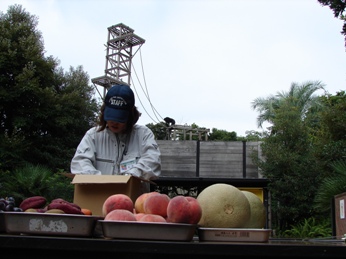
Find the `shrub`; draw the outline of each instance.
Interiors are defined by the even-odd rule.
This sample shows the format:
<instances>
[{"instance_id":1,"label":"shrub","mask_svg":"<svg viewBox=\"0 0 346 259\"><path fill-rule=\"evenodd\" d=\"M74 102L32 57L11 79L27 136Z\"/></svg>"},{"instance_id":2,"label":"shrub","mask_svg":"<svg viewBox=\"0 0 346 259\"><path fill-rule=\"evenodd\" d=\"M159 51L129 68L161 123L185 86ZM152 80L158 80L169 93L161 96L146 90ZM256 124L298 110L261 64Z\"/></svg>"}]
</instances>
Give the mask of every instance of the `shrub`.
<instances>
[{"instance_id":1,"label":"shrub","mask_svg":"<svg viewBox=\"0 0 346 259\"><path fill-rule=\"evenodd\" d=\"M70 182L70 179L59 173L53 173L52 170L42 165L25 164L25 165L16 169L12 172L2 172L1 179L1 197L11 196L15 198L17 205L25 198L38 195L45 197L48 201L57 198L62 198L71 201L73 197L73 186Z\"/></svg>"},{"instance_id":2,"label":"shrub","mask_svg":"<svg viewBox=\"0 0 346 259\"><path fill-rule=\"evenodd\" d=\"M332 232L331 225L329 221L325 220L323 222L319 223L314 219L316 218L311 217L296 225L292 226L292 228L283 232L283 237L294 238L317 238L328 237L332 236Z\"/></svg>"}]
</instances>

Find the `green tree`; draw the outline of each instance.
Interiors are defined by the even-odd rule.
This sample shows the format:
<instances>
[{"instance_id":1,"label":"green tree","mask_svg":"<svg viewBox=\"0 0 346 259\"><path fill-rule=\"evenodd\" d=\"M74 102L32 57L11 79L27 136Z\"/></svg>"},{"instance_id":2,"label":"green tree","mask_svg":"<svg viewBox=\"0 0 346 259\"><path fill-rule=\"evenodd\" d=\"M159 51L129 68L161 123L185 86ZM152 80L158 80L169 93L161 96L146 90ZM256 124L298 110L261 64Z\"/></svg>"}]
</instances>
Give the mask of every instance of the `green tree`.
<instances>
[{"instance_id":1,"label":"green tree","mask_svg":"<svg viewBox=\"0 0 346 259\"><path fill-rule=\"evenodd\" d=\"M166 140L167 138L167 127L164 122L161 122L156 124L150 123L146 125L146 126L151 129L155 137L155 139L160 140Z\"/></svg>"},{"instance_id":2,"label":"green tree","mask_svg":"<svg viewBox=\"0 0 346 259\"><path fill-rule=\"evenodd\" d=\"M251 103L251 107L259 112L259 116L257 117L257 121L258 127L262 127L263 123L266 122L273 124L275 119L277 110L282 106L284 100L285 104L289 101L292 107L296 108L300 114L301 119L305 118L307 112L312 108L318 110L320 106L318 97L313 94L318 90L324 89L324 85L318 81L308 81L301 84L294 82L292 83L289 92L279 92L275 95L271 95L265 98L261 97L257 98Z\"/></svg>"},{"instance_id":3,"label":"green tree","mask_svg":"<svg viewBox=\"0 0 346 259\"><path fill-rule=\"evenodd\" d=\"M266 132L261 132L252 130L250 131L246 131L246 136L244 137L238 137L238 140L255 141L260 141L266 136Z\"/></svg>"},{"instance_id":4,"label":"green tree","mask_svg":"<svg viewBox=\"0 0 346 259\"><path fill-rule=\"evenodd\" d=\"M24 159L25 153L29 151L31 146L26 140L28 135L34 134L33 129L39 122L31 118L40 110L42 105L39 100L47 85L51 85L54 76L52 72L58 62L51 57L47 58L43 56L44 50L41 33L36 30L37 23L37 17L29 14L19 5L9 6L7 14L0 13L0 113L0 131L2 143L1 150L8 150L1 155L7 155L5 159L6 166L10 166L9 162L12 160L20 164Z\"/></svg>"},{"instance_id":5,"label":"green tree","mask_svg":"<svg viewBox=\"0 0 346 259\"><path fill-rule=\"evenodd\" d=\"M31 151L32 155L36 155L31 159L26 160L35 164L45 164L54 169L62 169L69 170L69 164L77 146L87 129L94 125L97 119L97 114L99 105L93 97L94 91L93 87L89 85L89 77L87 73L83 71L82 65L76 68L70 67L69 71L64 73L62 69L58 69L55 73L58 78L53 86L54 90L46 110L41 112L46 117L46 121L41 126L40 130L44 132L33 139L31 143L35 143L35 147Z\"/></svg>"},{"instance_id":6,"label":"green tree","mask_svg":"<svg viewBox=\"0 0 346 259\"><path fill-rule=\"evenodd\" d=\"M211 141L216 141L214 140L223 141L235 141L237 140L237 136L236 132L229 132L225 130L220 130L216 128L212 128L212 131L209 135L208 139Z\"/></svg>"},{"instance_id":7,"label":"green tree","mask_svg":"<svg viewBox=\"0 0 346 259\"><path fill-rule=\"evenodd\" d=\"M268 188L271 192L272 204L273 224L281 230L284 230L306 218L310 217L315 214L311 206L319 181L319 174L318 167L314 160L313 153L309 136L309 128L301 119L299 109L291 106L289 101L277 108L273 124L272 133L268 137L264 139L261 145L262 153L265 159L258 164L262 171L263 176L269 180Z\"/></svg>"},{"instance_id":8,"label":"green tree","mask_svg":"<svg viewBox=\"0 0 346 259\"><path fill-rule=\"evenodd\" d=\"M346 191L346 137L346 95L345 91L336 92L336 95L326 95L321 97L322 102L324 103L325 108L319 113L320 117L320 123L316 134L315 147L315 152L316 160L321 161L321 167L323 170L323 179L316 196L315 203L315 208L319 209L319 211L324 212L328 215L330 215L331 209L331 203L333 196Z\"/></svg>"},{"instance_id":9,"label":"green tree","mask_svg":"<svg viewBox=\"0 0 346 259\"><path fill-rule=\"evenodd\" d=\"M88 74L83 71L81 66L76 69L71 68L66 74L59 66L59 60L50 56L46 57L41 33L36 28L38 21L37 17L26 12L21 5L14 5L9 7L6 14L0 13L0 141L0 156L1 160L0 169L4 171L21 166L27 163L47 165L54 170L62 168L69 171L69 162L78 143L85 132L95 121L98 104L93 98L93 88L88 84L89 80Z\"/></svg>"},{"instance_id":10,"label":"green tree","mask_svg":"<svg viewBox=\"0 0 346 259\"><path fill-rule=\"evenodd\" d=\"M318 114L319 118L319 126L315 133L316 137L315 145L316 147L316 155L319 160L324 161L324 165L323 166L326 171L330 171L329 164L334 161L344 160L346 156L346 110L346 95L345 91L341 91L333 95L328 94L321 96L320 101L324 105L324 109Z\"/></svg>"},{"instance_id":11,"label":"green tree","mask_svg":"<svg viewBox=\"0 0 346 259\"><path fill-rule=\"evenodd\" d=\"M259 166L262 170L263 176L269 179L269 183L268 187L272 195L273 204L272 208L273 216L273 222L280 230L284 230L301 221L314 215L314 211L311 205L318 185L321 182L319 166L315 159L313 145L311 135L311 123L316 117L309 114L315 114L322 109L323 106L317 96L313 96L316 90L323 89L323 85L319 82L307 82L301 85L292 82L289 92L282 92L268 98L259 98L254 101L252 107L260 112L258 119L258 124L260 127L265 120L273 124L267 137L263 138L261 148L265 160L261 161L257 160Z\"/></svg>"}]
</instances>

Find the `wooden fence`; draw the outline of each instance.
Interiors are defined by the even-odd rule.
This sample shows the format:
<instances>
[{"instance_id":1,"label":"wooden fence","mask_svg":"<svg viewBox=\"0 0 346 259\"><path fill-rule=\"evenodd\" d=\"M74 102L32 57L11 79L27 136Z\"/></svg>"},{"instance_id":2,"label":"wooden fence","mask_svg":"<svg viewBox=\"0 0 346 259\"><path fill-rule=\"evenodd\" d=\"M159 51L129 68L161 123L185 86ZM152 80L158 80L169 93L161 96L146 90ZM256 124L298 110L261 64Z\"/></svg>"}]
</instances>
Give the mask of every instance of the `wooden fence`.
<instances>
[{"instance_id":1,"label":"wooden fence","mask_svg":"<svg viewBox=\"0 0 346 259\"><path fill-rule=\"evenodd\" d=\"M253 162L251 156L255 150L261 157L260 142L220 141L195 141L189 140L183 141L157 140L161 153L162 171L161 176L166 177L178 177L182 178L195 177L237 178L262 178L261 172Z\"/></svg>"}]
</instances>

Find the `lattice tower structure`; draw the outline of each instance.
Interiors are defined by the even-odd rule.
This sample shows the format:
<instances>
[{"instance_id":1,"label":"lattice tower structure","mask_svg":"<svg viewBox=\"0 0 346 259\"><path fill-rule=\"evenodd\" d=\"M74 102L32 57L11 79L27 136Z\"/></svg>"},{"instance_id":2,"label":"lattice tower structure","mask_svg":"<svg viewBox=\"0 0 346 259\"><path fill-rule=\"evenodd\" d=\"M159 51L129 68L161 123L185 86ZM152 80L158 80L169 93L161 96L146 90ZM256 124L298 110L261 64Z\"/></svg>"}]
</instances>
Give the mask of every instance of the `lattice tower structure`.
<instances>
[{"instance_id":1,"label":"lattice tower structure","mask_svg":"<svg viewBox=\"0 0 346 259\"><path fill-rule=\"evenodd\" d=\"M116 85L124 84L130 86L131 84L131 73L132 59L141 46L145 43L145 40L135 34L133 29L121 23L108 27L108 34L106 48L106 54L105 75L91 79L92 83L99 86L104 87L103 92L103 99L105 96L107 91L111 86ZM135 52L135 47L137 48Z\"/></svg>"}]
</instances>

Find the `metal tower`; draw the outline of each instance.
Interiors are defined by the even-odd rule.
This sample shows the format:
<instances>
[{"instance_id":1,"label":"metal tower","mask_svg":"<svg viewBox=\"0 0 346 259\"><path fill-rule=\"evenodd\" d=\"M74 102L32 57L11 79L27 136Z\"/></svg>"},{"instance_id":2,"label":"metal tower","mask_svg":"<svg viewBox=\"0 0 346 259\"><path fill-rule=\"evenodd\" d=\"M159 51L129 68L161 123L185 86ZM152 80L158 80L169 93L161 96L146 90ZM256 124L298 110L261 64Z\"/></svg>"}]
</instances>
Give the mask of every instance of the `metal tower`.
<instances>
[{"instance_id":1,"label":"metal tower","mask_svg":"<svg viewBox=\"0 0 346 259\"><path fill-rule=\"evenodd\" d=\"M98 85L104 87L103 97L105 97L106 92L111 86L116 85L125 84L130 86L131 75L131 71L132 59L138 50L145 41L145 40L135 34L133 29L121 23L108 27L107 49L105 69L105 75L91 79L91 80L94 85ZM133 48L138 46L137 51L133 54Z\"/></svg>"}]
</instances>

